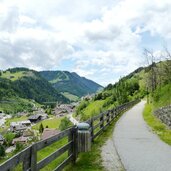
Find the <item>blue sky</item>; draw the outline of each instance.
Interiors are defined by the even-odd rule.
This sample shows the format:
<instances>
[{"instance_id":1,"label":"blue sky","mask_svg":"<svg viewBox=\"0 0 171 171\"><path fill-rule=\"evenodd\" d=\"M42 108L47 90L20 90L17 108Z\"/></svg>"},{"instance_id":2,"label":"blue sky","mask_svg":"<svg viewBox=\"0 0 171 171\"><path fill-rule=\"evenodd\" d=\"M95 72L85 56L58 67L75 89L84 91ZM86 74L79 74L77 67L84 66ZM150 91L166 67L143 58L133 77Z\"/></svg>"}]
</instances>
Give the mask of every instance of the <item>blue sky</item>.
<instances>
[{"instance_id":1,"label":"blue sky","mask_svg":"<svg viewBox=\"0 0 171 171\"><path fill-rule=\"evenodd\" d=\"M103 85L116 82L121 77L133 71L139 67L147 64L143 55L144 48L151 50L155 54L159 55L166 46L170 50L171 34L171 0L156 0L152 1L146 0L85 0L71 0L73 1L64 0L0 0L0 69L5 69L13 67L26 67L37 70L67 70L72 72L76 72L80 75L93 80Z\"/></svg>"}]
</instances>

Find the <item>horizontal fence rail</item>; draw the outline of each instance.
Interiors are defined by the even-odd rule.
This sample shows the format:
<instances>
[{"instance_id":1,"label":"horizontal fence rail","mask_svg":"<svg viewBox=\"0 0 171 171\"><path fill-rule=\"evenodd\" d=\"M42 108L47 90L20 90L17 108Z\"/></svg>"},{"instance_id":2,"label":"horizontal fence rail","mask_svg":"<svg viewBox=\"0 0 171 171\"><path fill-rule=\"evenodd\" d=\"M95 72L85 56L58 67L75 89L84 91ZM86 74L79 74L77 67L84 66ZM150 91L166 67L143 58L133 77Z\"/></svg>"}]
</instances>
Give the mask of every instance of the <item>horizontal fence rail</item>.
<instances>
[{"instance_id":1,"label":"horizontal fence rail","mask_svg":"<svg viewBox=\"0 0 171 171\"><path fill-rule=\"evenodd\" d=\"M77 129L76 127L72 127L56 135L45 140L40 141L28 147L8 160L2 164L0 166L0 171L10 171L15 168L18 164L22 164L22 166L21 170L26 171L37 171L43 168L66 152L68 152L68 157L63 160L54 170L55 171L60 171L67 165L71 162L75 162L77 158L78 154L77 143ZM91 139L92 143L96 137L98 137L109 124L122 113L130 108L140 101L141 100L134 100L136 101L129 102L115 108L99 114L99 115L95 116L88 120L86 122L90 124ZM41 150L65 138L67 138L67 142L61 147L57 149L54 149L54 152L48 155L48 156L41 160L37 162L37 153Z\"/></svg>"}]
</instances>

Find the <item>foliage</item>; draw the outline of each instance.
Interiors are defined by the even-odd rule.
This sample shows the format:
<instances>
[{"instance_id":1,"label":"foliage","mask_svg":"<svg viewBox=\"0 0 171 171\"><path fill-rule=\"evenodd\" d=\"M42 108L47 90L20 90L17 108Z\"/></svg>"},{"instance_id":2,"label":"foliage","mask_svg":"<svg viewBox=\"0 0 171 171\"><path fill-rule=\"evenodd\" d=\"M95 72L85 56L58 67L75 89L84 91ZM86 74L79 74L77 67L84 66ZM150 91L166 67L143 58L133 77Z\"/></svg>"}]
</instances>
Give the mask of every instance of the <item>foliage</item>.
<instances>
[{"instance_id":1,"label":"foliage","mask_svg":"<svg viewBox=\"0 0 171 171\"><path fill-rule=\"evenodd\" d=\"M81 102L77 108L76 109L76 115L79 115L83 109L87 107L89 104L89 102L84 100L85 101L81 101Z\"/></svg>"},{"instance_id":2,"label":"foliage","mask_svg":"<svg viewBox=\"0 0 171 171\"><path fill-rule=\"evenodd\" d=\"M43 133L44 129L42 122L39 127L39 133Z\"/></svg>"},{"instance_id":3,"label":"foliage","mask_svg":"<svg viewBox=\"0 0 171 171\"><path fill-rule=\"evenodd\" d=\"M24 149L24 145L22 143L18 142L16 142L16 148L14 152L16 153Z\"/></svg>"},{"instance_id":4,"label":"foliage","mask_svg":"<svg viewBox=\"0 0 171 171\"><path fill-rule=\"evenodd\" d=\"M18 98L28 99L32 99L39 103L51 101L56 101L64 103L68 103L69 101L68 99L61 94L56 91L48 81L41 77L41 75L37 72L32 70L21 68L14 68L3 72L3 73L0 77L0 101L6 101L10 99L14 99L15 102L18 102Z\"/></svg>"},{"instance_id":5,"label":"foliage","mask_svg":"<svg viewBox=\"0 0 171 171\"><path fill-rule=\"evenodd\" d=\"M153 113L153 108L152 104L146 104L143 114L143 116L145 120L155 133L165 142L170 145L171 145L171 131L165 124L161 123L161 121L154 116Z\"/></svg>"},{"instance_id":6,"label":"foliage","mask_svg":"<svg viewBox=\"0 0 171 171\"><path fill-rule=\"evenodd\" d=\"M47 108L45 112L49 115L53 114L52 113L52 109L50 107L48 108Z\"/></svg>"},{"instance_id":7,"label":"foliage","mask_svg":"<svg viewBox=\"0 0 171 171\"><path fill-rule=\"evenodd\" d=\"M67 117L64 117L61 121L60 126L59 124L59 129L62 131L70 127L71 126L72 126L71 122L70 121Z\"/></svg>"},{"instance_id":8,"label":"foliage","mask_svg":"<svg viewBox=\"0 0 171 171\"><path fill-rule=\"evenodd\" d=\"M8 146L12 145L12 142L15 137L15 134L11 132L7 132L4 136L5 140L5 144Z\"/></svg>"},{"instance_id":9,"label":"foliage","mask_svg":"<svg viewBox=\"0 0 171 171\"><path fill-rule=\"evenodd\" d=\"M69 97L74 98L76 98L72 96L74 95L80 97L97 92L97 90L103 87L94 82L83 77L81 77L75 73L71 73L67 71L44 71L40 72L41 76L51 83L52 84L54 88L56 88L58 92L63 92L67 93L68 96L70 94L73 95Z\"/></svg>"},{"instance_id":10,"label":"foliage","mask_svg":"<svg viewBox=\"0 0 171 171\"><path fill-rule=\"evenodd\" d=\"M156 87L158 88L154 91L153 98L153 103L155 108L158 108L164 106L170 105L171 101L171 83L164 85L160 88L161 87Z\"/></svg>"},{"instance_id":11,"label":"foliage","mask_svg":"<svg viewBox=\"0 0 171 171\"><path fill-rule=\"evenodd\" d=\"M0 144L0 157L4 157L5 155L5 150L4 146Z\"/></svg>"}]
</instances>

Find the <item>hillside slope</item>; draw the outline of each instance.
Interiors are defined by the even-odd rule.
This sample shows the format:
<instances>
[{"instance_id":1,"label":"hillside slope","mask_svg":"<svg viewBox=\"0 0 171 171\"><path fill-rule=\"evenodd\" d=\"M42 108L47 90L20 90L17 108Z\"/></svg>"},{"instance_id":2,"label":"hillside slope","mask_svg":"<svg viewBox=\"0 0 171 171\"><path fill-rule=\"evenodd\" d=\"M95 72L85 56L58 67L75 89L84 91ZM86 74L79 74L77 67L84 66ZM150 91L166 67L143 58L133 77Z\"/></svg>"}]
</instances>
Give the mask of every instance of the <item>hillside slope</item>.
<instances>
[{"instance_id":1,"label":"hillside slope","mask_svg":"<svg viewBox=\"0 0 171 171\"><path fill-rule=\"evenodd\" d=\"M51 101L65 102L69 102L69 100L65 98L62 94L58 93L51 85L50 83L43 78L41 76L38 72L24 68L14 68L1 72L0 81L0 100L8 99L9 98L14 97L18 97L26 99L32 99L39 103Z\"/></svg>"},{"instance_id":2,"label":"hillside slope","mask_svg":"<svg viewBox=\"0 0 171 171\"><path fill-rule=\"evenodd\" d=\"M94 93L98 91L98 90L103 88L102 86L90 80L85 78L86 77L81 77L77 74L75 73L71 73L67 71L44 71L40 72L40 73L42 77L43 77L52 84L55 89L59 92L67 92L73 95L75 95L79 97L81 97L85 95Z\"/></svg>"},{"instance_id":3,"label":"hillside slope","mask_svg":"<svg viewBox=\"0 0 171 171\"><path fill-rule=\"evenodd\" d=\"M95 95L94 99L90 101L82 101L80 105L77 109L76 111L76 115L80 115L78 116L83 120L85 120L89 118L93 115L97 115L101 112L119 105L133 100L139 98L147 97L147 101L153 104L154 108L158 108L167 105L171 104L171 75L167 74L171 72L171 62L169 61L162 61L164 62L154 63L146 67L141 67L136 70L128 75L122 78L116 83L112 85L113 84L110 84L106 87L105 87L103 91Z\"/></svg>"}]
</instances>

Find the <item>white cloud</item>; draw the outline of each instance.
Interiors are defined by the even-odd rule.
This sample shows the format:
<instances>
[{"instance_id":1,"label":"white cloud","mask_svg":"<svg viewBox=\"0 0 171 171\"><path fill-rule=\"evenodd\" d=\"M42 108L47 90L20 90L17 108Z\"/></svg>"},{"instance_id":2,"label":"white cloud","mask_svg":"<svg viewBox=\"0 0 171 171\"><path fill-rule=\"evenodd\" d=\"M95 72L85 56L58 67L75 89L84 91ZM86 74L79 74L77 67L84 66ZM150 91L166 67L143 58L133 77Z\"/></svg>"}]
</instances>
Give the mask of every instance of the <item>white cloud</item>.
<instances>
[{"instance_id":1,"label":"white cloud","mask_svg":"<svg viewBox=\"0 0 171 171\"><path fill-rule=\"evenodd\" d=\"M106 83L117 79L121 76L132 71L138 67L141 62L143 38L145 32L150 32L152 37L162 37L166 42L170 42L171 36L171 26L169 22L171 19L171 2L168 0L157 0L153 1L145 0L141 0L137 1L133 0L106 0L108 1L100 0L75 0L71 1L63 0L35 0L37 1L29 0L5 0L0 2L0 68L4 69L9 67L24 66L39 69L57 69L61 64L62 60L75 61L70 69L101 83Z\"/></svg>"}]
</instances>

